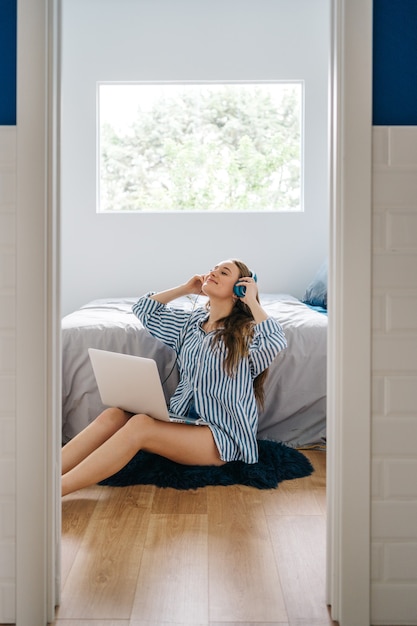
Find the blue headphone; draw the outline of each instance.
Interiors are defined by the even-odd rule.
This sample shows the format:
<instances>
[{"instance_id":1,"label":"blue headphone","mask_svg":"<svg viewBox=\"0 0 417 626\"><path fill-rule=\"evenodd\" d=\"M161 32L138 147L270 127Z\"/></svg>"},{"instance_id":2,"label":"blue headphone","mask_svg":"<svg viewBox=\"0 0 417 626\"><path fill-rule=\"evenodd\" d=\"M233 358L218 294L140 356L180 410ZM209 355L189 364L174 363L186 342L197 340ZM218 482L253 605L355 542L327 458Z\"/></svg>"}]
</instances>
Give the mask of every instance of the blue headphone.
<instances>
[{"instance_id":1,"label":"blue headphone","mask_svg":"<svg viewBox=\"0 0 417 626\"><path fill-rule=\"evenodd\" d=\"M246 286L242 285L238 285L237 282L234 286L233 291L236 296L240 298L244 297L246 292ZM250 278L251 276L256 283L257 281L257 277L255 273L251 271L250 274Z\"/></svg>"}]
</instances>

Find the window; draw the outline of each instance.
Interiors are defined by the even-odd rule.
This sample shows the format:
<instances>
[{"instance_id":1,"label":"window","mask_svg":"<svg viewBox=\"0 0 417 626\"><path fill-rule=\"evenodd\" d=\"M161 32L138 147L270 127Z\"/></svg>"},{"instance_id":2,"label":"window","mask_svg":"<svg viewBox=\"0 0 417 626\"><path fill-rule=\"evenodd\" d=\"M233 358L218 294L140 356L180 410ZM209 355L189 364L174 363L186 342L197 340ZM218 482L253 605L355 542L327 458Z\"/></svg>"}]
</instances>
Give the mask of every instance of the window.
<instances>
[{"instance_id":1,"label":"window","mask_svg":"<svg viewBox=\"0 0 417 626\"><path fill-rule=\"evenodd\" d=\"M303 211L302 176L302 130L303 86L301 82L269 83L175 84L100 83L98 87L99 137L98 147L99 155L99 212L168 212L181 211L204 212L227 212Z\"/></svg>"}]
</instances>

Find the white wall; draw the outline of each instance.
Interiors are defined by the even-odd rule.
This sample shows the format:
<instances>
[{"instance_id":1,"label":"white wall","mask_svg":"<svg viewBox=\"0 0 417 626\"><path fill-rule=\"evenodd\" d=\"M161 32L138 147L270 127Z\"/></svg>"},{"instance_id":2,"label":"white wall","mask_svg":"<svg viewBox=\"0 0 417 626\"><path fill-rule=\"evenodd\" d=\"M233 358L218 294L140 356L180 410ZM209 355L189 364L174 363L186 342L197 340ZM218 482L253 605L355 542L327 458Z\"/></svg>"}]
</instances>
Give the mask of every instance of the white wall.
<instances>
[{"instance_id":1,"label":"white wall","mask_svg":"<svg viewBox=\"0 0 417 626\"><path fill-rule=\"evenodd\" d=\"M372 351L373 410L372 423L373 440L372 453L373 488L372 495L372 624L417 624L417 460L416 453L417 431L417 169L417 127L375 127L373 131L374 146L373 171L373 299L374 305Z\"/></svg>"},{"instance_id":2,"label":"white wall","mask_svg":"<svg viewBox=\"0 0 417 626\"><path fill-rule=\"evenodd\" d=\"M16 233L16 127L0 126L0 621L14 621L15 611L15 553L16 527L15 466L16 449L15 436L15 421L16 359L15 355L16 327L15 315L16 311Z\"/></svg>"},{"instance_id":3,"label":"white wall","mask_svg":"<svg viewBox=\"0 0 417 626\"><path fill-rule=\"evenodd\" d=\"M62 124L62 311L64 315L92 298L121 295L138 295L148 289L162 289L187 278L193 273L206 271L218 260L235 256L243 259L257 271L261 291L288 292L300 297L327 253L328 239L328 113L329 0L175 0L106 0L63 0ZM95 123L96 103L96 81L195 80L256 80L305 79L305 164L305 212L301 214L250 214L96 215Z\"/></svg>"}]
</instances>

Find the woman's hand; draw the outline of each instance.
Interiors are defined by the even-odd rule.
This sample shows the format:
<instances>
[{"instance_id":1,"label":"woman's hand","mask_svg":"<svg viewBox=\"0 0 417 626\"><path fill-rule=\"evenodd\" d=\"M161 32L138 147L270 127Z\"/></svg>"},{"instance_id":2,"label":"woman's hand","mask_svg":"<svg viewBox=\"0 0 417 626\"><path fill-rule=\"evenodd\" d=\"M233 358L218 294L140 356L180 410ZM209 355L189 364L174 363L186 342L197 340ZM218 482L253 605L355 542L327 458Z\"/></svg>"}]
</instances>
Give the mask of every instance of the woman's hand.
<instances>
[{"instance_id":1,"label":"woman's hand","mask_svg":"<svg viewBox=\"0 0 417 626\"><path fill-rule=\"evenodd\" d=\"M184 285L184 289L186 289L186 294L194 294L199 295L202 291L202 287L207 275L202 275L196 274L189 279Z\"/></svg>"},{"instance_id":2,"label":"woman's hand","mask_svg":"<svg viewBox=\"0 0 417 626\"><path fill-rule=\"evenodd\" d=\"M245 303L249 308L254 318L255 323L260 323L268 318L268 314L264 310L260 304L258 300L258 289L257 284L252 277L242 277L236 284L246 287L246 291L244 295L239 299Z\"/></svg>"},{"instance_id":3,"label":"woman's hand","mask_svg":"<svg viewBox=\"0 0 417 626\"><path fill-rule=\"evenodd\" d=\"M199 295L202 290L202 286L205 280L206 276L196 274L190 278L187 282L173 288L159 292L150 297L164 304L167 304L177 298L191 294Z\"/></svg>"},{"instance_id":4,"label":"woman's hand","mask_svg":"<svg viewBox=\"0 0 417 626\"><path fill-rule=\"evenodd\" d=\"M257 301L258 289L256 282L252 277L242 277L237 281L236 285L240 286L245 288L245 293L242 297L238 298L250 307L250 302Z\"/></svg>"}]
</instances>

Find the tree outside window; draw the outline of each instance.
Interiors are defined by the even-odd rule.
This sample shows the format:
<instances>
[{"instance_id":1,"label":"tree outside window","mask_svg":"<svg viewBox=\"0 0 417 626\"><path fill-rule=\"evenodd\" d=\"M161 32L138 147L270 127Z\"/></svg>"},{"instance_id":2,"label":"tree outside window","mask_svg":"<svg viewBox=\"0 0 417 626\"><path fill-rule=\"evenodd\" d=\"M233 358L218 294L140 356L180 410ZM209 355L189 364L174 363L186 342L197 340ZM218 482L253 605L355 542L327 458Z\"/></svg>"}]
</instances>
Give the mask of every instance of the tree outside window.
<instances>
[{"instance_id":1,"label":"tree outside window","mask_svg":"<svg viewBox=\"0 0 417 626\"><path fill-rule=\"evenodd\" d=\"M99 212L226 212L302 211L302 113L303 91L301 82L290 83L200 84L100 84L98 89L99 109Z\"/></svg>"}]
</instances>

